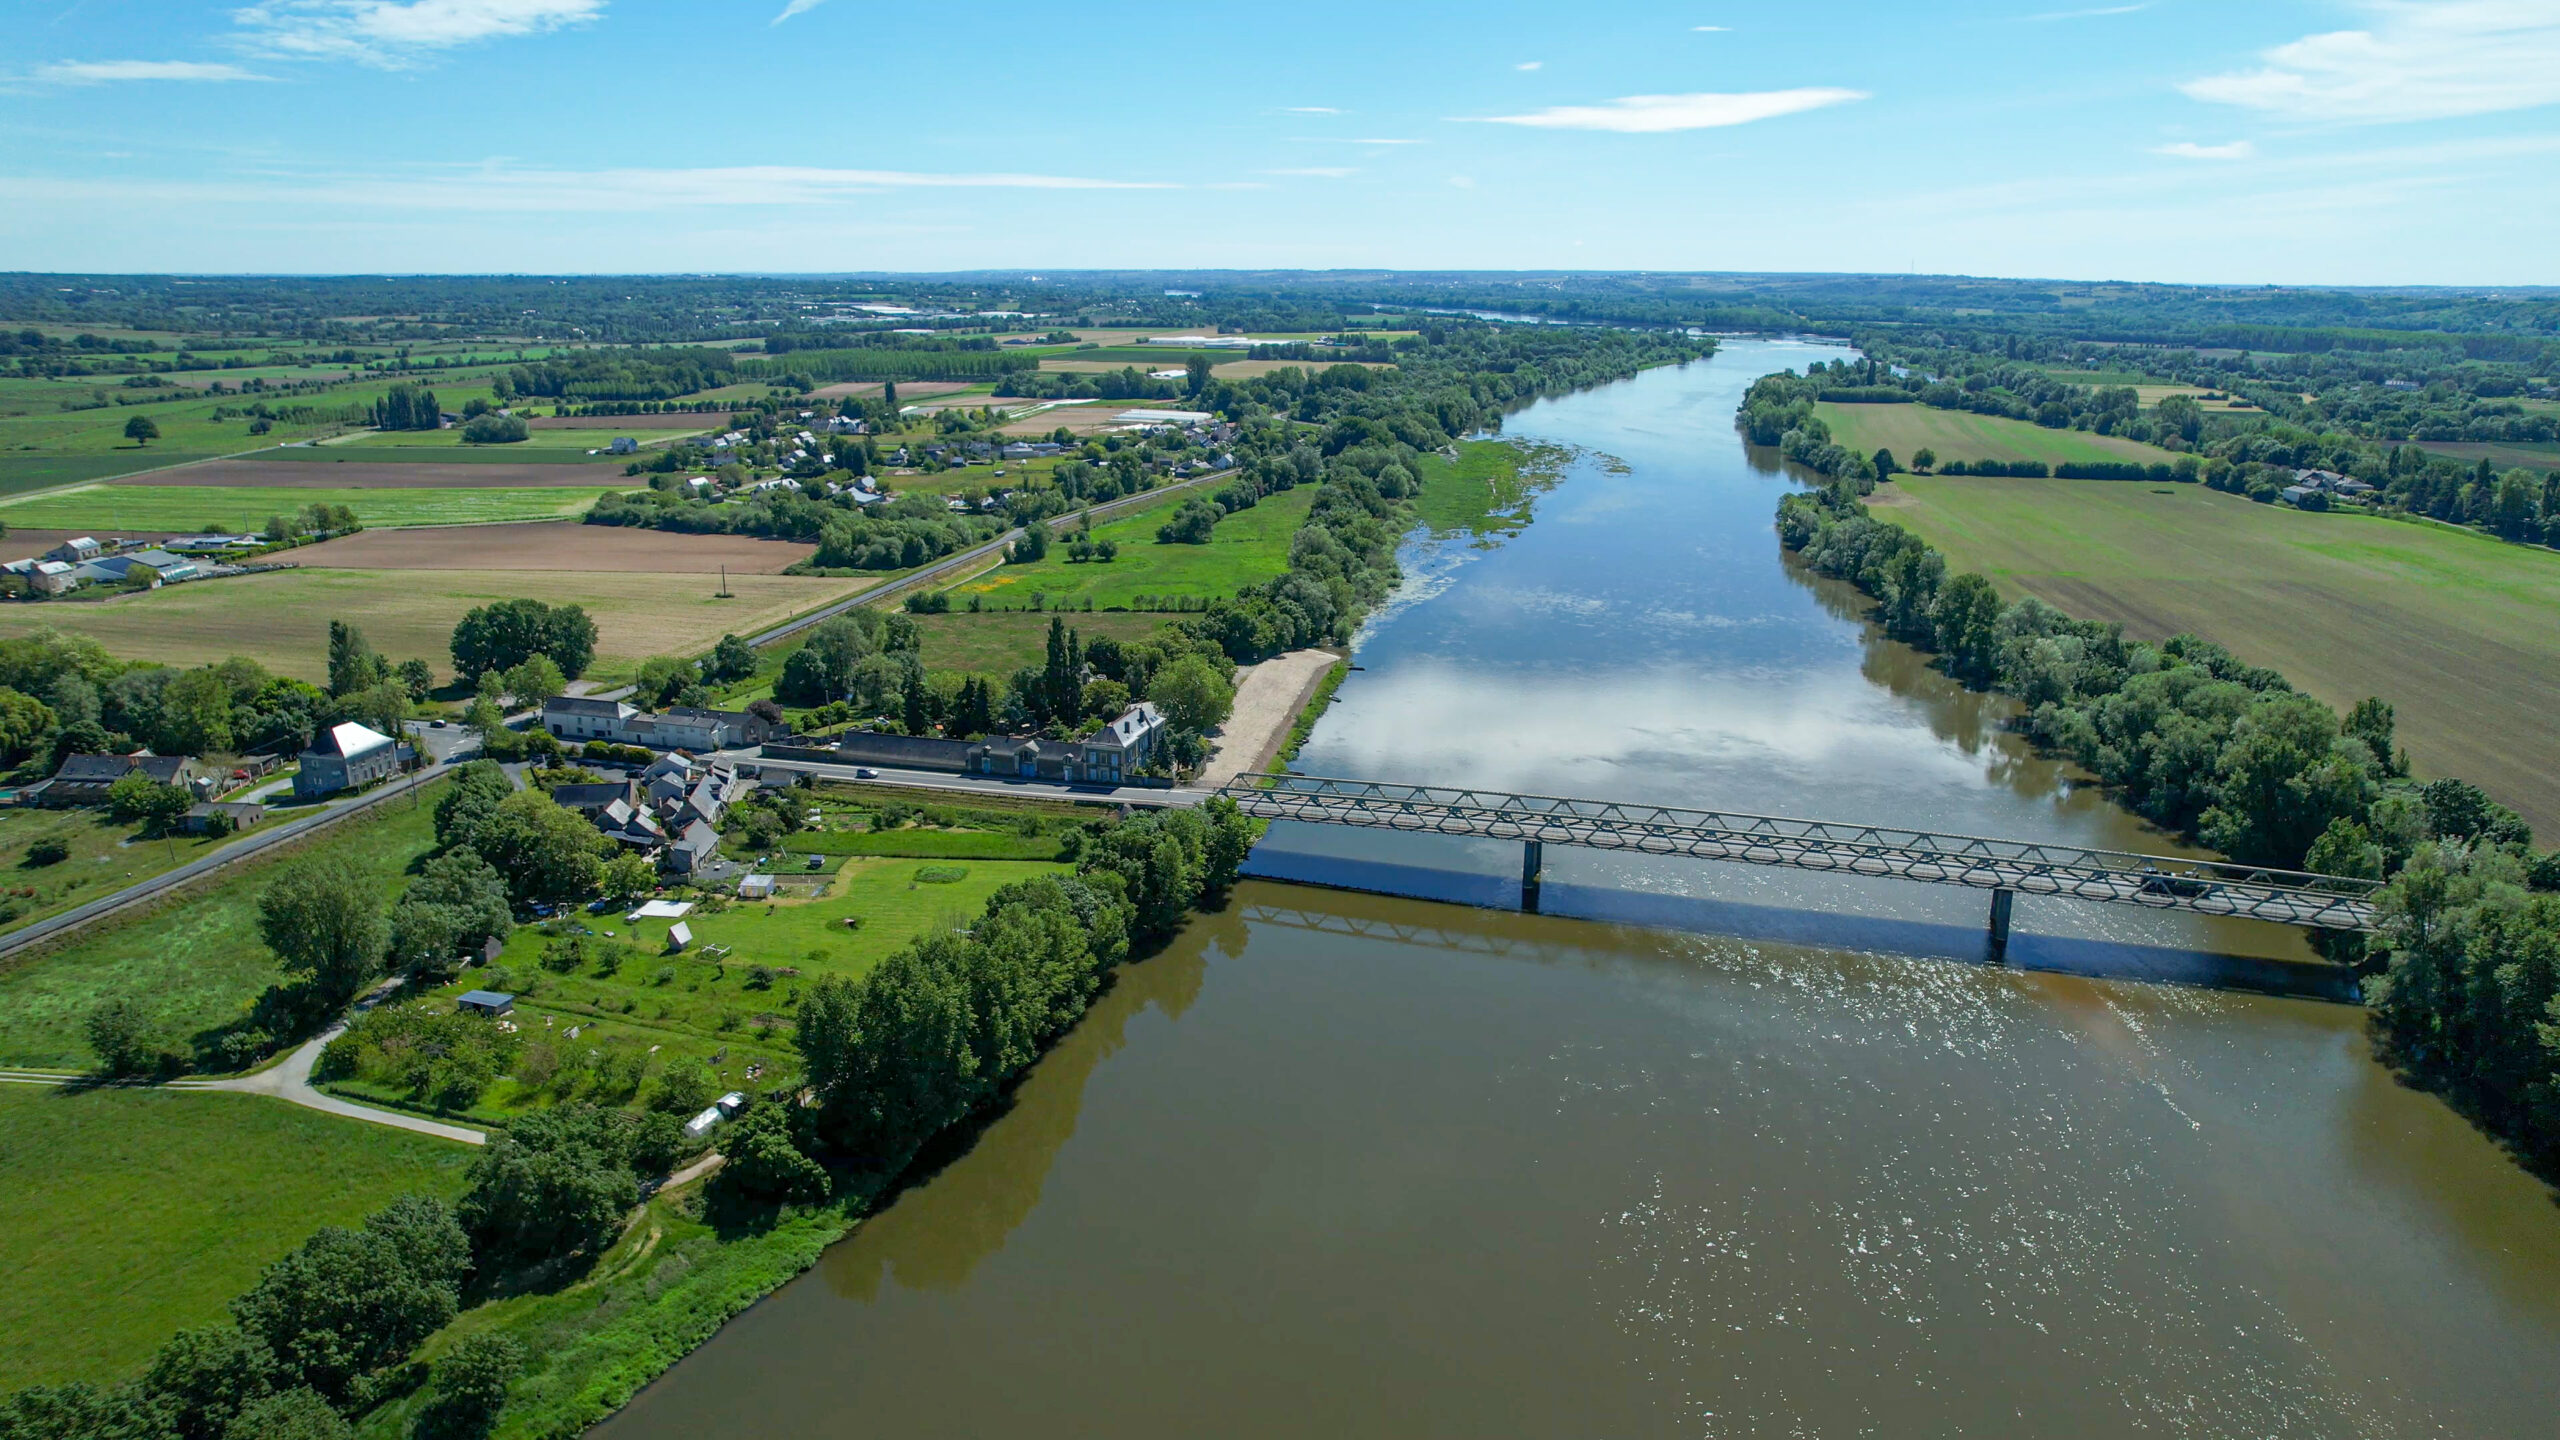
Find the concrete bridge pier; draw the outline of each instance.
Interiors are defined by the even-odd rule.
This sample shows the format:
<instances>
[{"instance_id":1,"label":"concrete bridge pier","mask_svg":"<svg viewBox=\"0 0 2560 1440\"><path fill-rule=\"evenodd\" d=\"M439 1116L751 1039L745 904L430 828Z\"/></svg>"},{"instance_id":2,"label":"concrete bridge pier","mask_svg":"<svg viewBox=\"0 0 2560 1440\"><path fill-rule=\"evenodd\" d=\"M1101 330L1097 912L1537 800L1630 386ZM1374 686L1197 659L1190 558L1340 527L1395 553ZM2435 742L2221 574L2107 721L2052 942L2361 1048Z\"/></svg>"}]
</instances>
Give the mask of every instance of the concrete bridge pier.
<instances>
[{"instance_id":1,"label":"concrete bridge pier","mask_svg":"<svg viewBox=\"0 0 2560 1440\"><path fill-rule=\"evenodd\" d=\"M2005 964L2011 928L2012 908L2016 892L2005 888L1993 890L1988 932L1988 956L1993 964Z\"/></svg>"},{"instance_id":2,"label":"concrete bridge pier","mask_svg":"<svg viewBox=\"0 0 2560 1440\"><path fill-rule=\"evenodd\" d=\"M1543 866L1543 849L1541 841L1531 840L1525 842L1521 884L1521 909L1526 913L1539 913Z\"/></svg>"}]
</instances>

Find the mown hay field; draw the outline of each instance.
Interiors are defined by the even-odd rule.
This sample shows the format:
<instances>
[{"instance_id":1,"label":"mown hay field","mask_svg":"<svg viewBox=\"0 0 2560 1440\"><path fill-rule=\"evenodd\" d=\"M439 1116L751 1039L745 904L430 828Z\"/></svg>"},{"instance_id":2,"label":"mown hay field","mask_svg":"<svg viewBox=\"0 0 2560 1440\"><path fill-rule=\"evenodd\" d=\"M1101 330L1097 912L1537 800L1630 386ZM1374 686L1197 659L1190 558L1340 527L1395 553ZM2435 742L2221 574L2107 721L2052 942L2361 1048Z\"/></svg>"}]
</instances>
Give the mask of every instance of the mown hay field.
<instances>
[{"instance_id":1,"label":"mown hay field","mask_svg":"<svg viewBox=\"0 0 2560 1440\"><path fill-rule=\"evenodd\" d=\"M1952 569L1984 572L2010 599L2033 594L2083 618L2118 621L2142 639L2190 631L2282 673L2335 707L2377 694L2396 705L2401 736L2423 774L2469 778L2524 814L2548 840L2560 834L2560 689L2560 555L2430 524L2343 513L2318 514L2259 504L2187 484L1904 476L1878 492L1875 514L1908 527L1946 551Z\"/></svg>"},{"instance_id":2,"label":"mown hay field","mask_svg":"<svg viewBox=\"0 0 2560 1440\"><path fill-rule=\"evenodd\" d=\"M442 676L450 674L449 640L453 626L473 607L518 597L585 606L600 630L593 678L625 678L649 655L701 653L726 633L748 634L873 585L875 581L730 573L731 599L716 599L717 575L515 569L305 569L188 583L106 601L0 607L0 634L23 634L48 626L93 636L120 657L192 666L239 653L259 661L274 671L317 682L325 679L327 626L332 619L356 623L379 651L395 660L422 657Z\"/></svg>"},{"instance_id":3,"label":"mown hay field","mask_svg":"<svg viewBox=\"0 0 2560 1440\"><path fill-rule=\"evenodd\" d=\"M218 530L258 531L272 517L316 502L348 506L366 525L443 525L555 519L581 514L596 501L596 488L548 487L390 488L384 489L95 483L0 500L0 521L15 526L124 532L159 529L182 531L203 525Z\"/></svg>"},{"instance_id":4,"label":"mown hay field","mask_svg":"<svg viewBox=\"0 0 2560 1440\"><path fill-rule=\"evenodd\" d=\"M564 521L369 530L298 550L282 557L307 567L347 569L441 570L580 571L704 575L773 575L816 554L816 545L737 535L695 534Z\"/></svg>"},{"instance_id":5,"label":"mown hay field","mask_svg":"<svg viewBox=\"0 0 2560 1440\"><path fill-rule=\"evenodd\" d=\"M2169 462L2177 457L2157 447L2126 439L2064 429L2050 429L2025 421L1911 404L1822 404L1815 414L1829 425L1837 442L1864 455L1886 448L1905 466L1918 449L1930 448L1941 462L1955 460L2041 461L2048 464L2110 462Z\"/></svg>"}]
</instances>

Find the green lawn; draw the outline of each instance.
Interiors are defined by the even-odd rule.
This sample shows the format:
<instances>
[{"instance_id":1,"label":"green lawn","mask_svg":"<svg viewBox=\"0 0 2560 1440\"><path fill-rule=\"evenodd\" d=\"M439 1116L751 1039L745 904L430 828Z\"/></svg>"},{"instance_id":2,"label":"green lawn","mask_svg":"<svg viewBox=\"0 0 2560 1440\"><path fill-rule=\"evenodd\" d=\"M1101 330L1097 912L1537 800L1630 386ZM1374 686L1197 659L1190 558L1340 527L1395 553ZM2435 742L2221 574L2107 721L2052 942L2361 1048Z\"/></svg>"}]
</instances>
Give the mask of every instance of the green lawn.
<instances>
[{"instance_id":1,"label":"green lawn","mask_svg":"<svg viewBox=\"0 0 2560 1440\"><path fill-rule=\"evenodd\" d=\"M961 612L913 617L919 628L922 659L931 672L955 671L1007 676L1021 667L1043 663L1049 614L991 611L977 614ZM1173 619L1160 613L1097 612L1065 615L1066 623L1086 639L1107 636L1125 643L1149 637Z\"/></svg>"},{"instance_id":2,"label":"green lawn","mask_svg":"<svg viewBox=\"0 0 2560 1440\"><path fill-rule=\"evenodd\" d=\"M0 1064L77 1068L95 1063L81 1031L90 1010L110 996L130 996L148 1006L163 1036L176 1045L233 1021L280 973L256 932L256 899L283 857L269 855L228 867L217 878L185 888L150 912L85 928L61 943L0 960ZM393 800L324 831L316 843L361 862L396 894L407 868L432 845L432 789L417 800Z\"/></svg>"},{"instance_id":3,"label":"green lawn","mask_svg":"<svg viewBox=\"0 0 2560 1440\"><path fill-rule=\"evenodd\" d=\"M1822 404L1814 412L1830 427L1837 443L1864 454L1887 448L1906 466L1917 449L1933 449L1939 461L1961 460L2040 461L2048 464L2108 462L2169 462L2177 458L2169 452L2140 442L2066 429L2049 429L2026 421L1940 409L1918 404Z\"/></svg>"},{"instance_id":4,"label":"green lawn","mask_svg":"<svg viewBox=\"0 0 2560 1440\"><path fill-rule=\"evenodd\" d=\"M256 530L273 515L316 503L347 505L370 527L489 523L577 517L594 504L598 491L592 487L333 489L98 484L0 502L0 520L19 528L127 530L184 529L207 524Z\"/></svg>"},{"instance_id":5,"label":"green lawn","mask_svg":"<svg viewBox=\"0 0 2560 1440\"><path fill-rule=\"evenodd\" d=\"M2153 640L2184 629L2223 644L2251 663L2271 666L2336 708L2376 694L2397 706L2400 736L2423 773L2468 778L2518 810L2549 839L2560 832L2560 690L2560 555L2437 525L2342 512L2312 513L2259 504L2196 486L2120 482L1903 476L1879 491L1875 514L1912 528L1947 552L1951 569L1983 571L2009 596L2035 594L2080 617L2124 622L2131 633Z\"/></svg>"},{"instance_id":6,"label":"green lawn","mask_svg":"<svg viewBox=\"0 0 2560 1440\"><path fill-rule=\"evenodd\" d=\"M232 842L179 835L145 840L134 826L115 824L102 809L0 809L0 934L112 893ZM46 838L62 842L71 852L66 860L37 868L25 863L31 845Z\"/></svg>"},{"instance_id":7,"label":"green lawn","mask_svg":"<svg viewBox=\"0 0 2560 1440\"><path fill-rule=\"evenodd\" d=\"M176 1330L226 1321L228 1301L253 1284L260 1270L326 1224L351 1224L402 1193L456 1196L471 1150L459 1144L335 1117L259 1096L0 1084L0 1301L0 1390L79 1379L109 1385L137 1372Z\"/></svg>"},{"instance_id":8,"label":"green lawn","mask_svg":"<svg viewBox=\"0 0 2560 1440\"><path fill-rule=\"evenodd\" d=\"M1114 540L1120 549L1112 562L1069 563L1065 550L1073 532L1053 538L1047 557L1027 564L1000 566L952 588L956 606L979 594L989 607L1026 608L1032 595L1042 595L1047 608L1081 607L1089 598L1097 609L1133 608L1153 597L1219 598L1278 575L1286 569L1290 543L1309 511L1316 486L1300 486L1219 521L1208 545L1158 544L1154 534L1184 502L1207 496L1195 490L1095 527L1094 538Z\"/></svg>"}]
</instances>

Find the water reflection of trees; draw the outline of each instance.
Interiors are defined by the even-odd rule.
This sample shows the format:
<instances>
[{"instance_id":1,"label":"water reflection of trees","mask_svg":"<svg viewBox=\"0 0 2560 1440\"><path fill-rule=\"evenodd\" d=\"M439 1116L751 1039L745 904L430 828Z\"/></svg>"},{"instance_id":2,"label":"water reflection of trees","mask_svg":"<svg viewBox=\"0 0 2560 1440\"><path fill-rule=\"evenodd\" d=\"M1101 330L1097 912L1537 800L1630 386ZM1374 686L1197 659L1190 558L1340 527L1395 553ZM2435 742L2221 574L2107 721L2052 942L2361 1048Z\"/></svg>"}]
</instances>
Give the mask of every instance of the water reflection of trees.
<instances>
[{"instance_id":1,"label":"water reflection of trees","mask_svg":"<svg viewBox=\"0 0 2560 1440\"><path fill-rule=\"evenodd\" d=\"M1165 952L1115 970L1113 984L1075 1028L1037 1062L1000 1112L938 1140L918 1166L928 1173L821 1259L818 1271L834 1294L867 1302L876 1298L884 1275L910 1290L953 1290L965 1283L978 1264L997 1253L1036 1206L1051 1166L1076 1128L1086 1083L1101 1063L1124 1046L1129 1023L1151 1006L1177 1020L1200 995L1211 949L1224 958L1241 952L1245 927L1240 908L1232 904L1221 913L1199 917Z\"/></svg>"}]
</instances>

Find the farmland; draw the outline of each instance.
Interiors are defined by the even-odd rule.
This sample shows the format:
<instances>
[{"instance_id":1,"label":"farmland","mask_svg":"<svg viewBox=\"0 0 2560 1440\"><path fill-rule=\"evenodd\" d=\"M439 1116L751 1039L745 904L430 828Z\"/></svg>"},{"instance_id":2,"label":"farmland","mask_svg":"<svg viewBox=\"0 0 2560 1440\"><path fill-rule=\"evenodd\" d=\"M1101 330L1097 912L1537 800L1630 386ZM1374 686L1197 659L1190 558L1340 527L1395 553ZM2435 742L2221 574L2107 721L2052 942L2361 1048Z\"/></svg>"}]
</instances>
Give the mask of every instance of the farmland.
<instances>
[{"instance_id":1,"label":"farmland","mask_svg":"<svg viewBox=\"0 0 2560 1440\"><path fill-rule=\"evenodd\" d=\"M1133 607L1144 597L1217 598L1280 574L1286 567L1291 540L1311 506L1315 487L1307 486L1280 493L1220 521L1207 545L1158 544L1154 534L1182 504L1198 496L1185 494L1095 527L1094 538L1113 540L1120 548L1113 562L1070 563L1065 557L1066 537L1053 541L1048 555L1040 561L998 567L954 588L955 602L981 595L988 606L1021 607L1036 593L1051 610L1090 602L1098 609Z\"/></svg>"},{"instance_id":2,"label":"farmland","mask_svg":"<svg viewBox=\"0 0 2560 1440\"><path fill-rule=\"evenodd\" d=\"M1932 449L1940 461L1963 460L2036 461L2048 464L2107 462L2165 463L2176 459L2170 452L2139 442L2066 429L2049 429L2024 421L1913 404L1825 404L1817 405L1815 414L1829 425L1837 443L1863 454L1887 448L1905 465L1920 448Z\"/></svg>"},{"instance_id":3,"label":"farmland","mask_svg":"<svg viewBox=\"0 0 2560 1440\"><path fill-rule=\"evenodd\" d=\"M283 674L316 681L325 675L326 626L332 618L358 624L378 650L395 658L420 657L444 672L451 628L472 607L517 597L586 605L600 629L594 677L626 677L642 658L662 653L699 654L725 633L747 634L876 582L730 573L731 600L716 599L717 578L699 573L676 580L657 572L478 569L439 570L306 568L255 576L189 583L108 601L20 605L0 609L0 633L24 633L48 626L94 636L119 656L187 666L231 654L246 655Z\"/></svg>"},{"instance_id":4,"label":"farmland","mask_svg":"<svg viewBox=\"0 0 2560 1440\"><path fill-rule=\"evenodd\" d=\"M2548 622L2560 602L2560 556L2441 526L2355 514L2299 512L2187 485L1905 476L1878 492L1877 514L1909 527L1946 551L1951 568L1980 570L2009 596L2036 595L2077 616L2121 622L2143 639L2189 630L2284 674L2335 707L2377 694L2397 706L2400 737L2421 771L2480 783L2547 833L2560 829L2560 738L2548 721L2560 704L2560 634Z\"/></svg>"},{"instance_id":5,"label":"farmland","mask_svg":"<svg viewBox=\"0 0 2560 1440\"><path fill-rule=\"evenodd\" d=\"M223 530L258 530L273 515L316 503L347 505L368 525L446 525L563 518L583 513L596 499L595 489L562 487L376 488L371 489L235 487L97 483L0 501L0 522L34 527L103 530L183 530L204 525Z\"/></svg>"},{"instance_id":6,"label":"farmland","mask_svg":"<svg viewBox=\"0 0 2560 1440\"><path fill-rule=\"evenodd\" d=\"M472 463L448 455L435 462L374 462L369 456L352 463L315 464L302 460L279 460L262 455L213 461L123 481L128 484L222 488L325 489L467 489L488 487L555 488L577 485L618 488L633 484L618 464Z\"/></svg>"},{"instance_id":7,"label":"farmland","mask_svg":"<svg viewBox=\"0 0 2560 1440\"><path fill-rule=\"evenodd\" d=\"M648 574L694 574L773 575L816 554L816 545L738 535L696 534L560 521L370 530L297 550L289 558L306 567L341 569L630 572Z\"/></svg>"},{"instance_id":8,"label":"farmland","mask_svg":"<svg viewBox=\"0 0 2560 1440\"><path fill-rule=\"evenodd\" d=\"M259 1097L211 1093L0 1085L0 1213L0 1331L22 1340L0 1351L0 1390L75 1379L110 1385L135 1372L175 1331L224 1321L228 1301L254 1283L259 1272L325 1224L353 1224L400 1194L457 1195L471 1150L453 1142L371 1126Z\"/></svg>"},{"instance_id":9,"label":"farmland","mask_svg":"<svg viewBox=\"0 0 2560 1440\"><path fill-rule=\"evenodd\" d=\"M2428 441L2421 445L2427 452L2475 463L2484 459L2497 469L2521 467L2550 470L2560 468L2560 442L2448 442Z\"/></svg>"}]
</instances>

